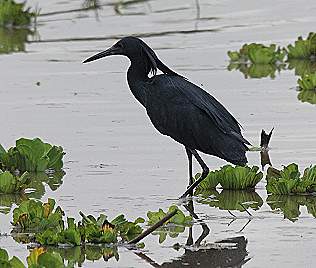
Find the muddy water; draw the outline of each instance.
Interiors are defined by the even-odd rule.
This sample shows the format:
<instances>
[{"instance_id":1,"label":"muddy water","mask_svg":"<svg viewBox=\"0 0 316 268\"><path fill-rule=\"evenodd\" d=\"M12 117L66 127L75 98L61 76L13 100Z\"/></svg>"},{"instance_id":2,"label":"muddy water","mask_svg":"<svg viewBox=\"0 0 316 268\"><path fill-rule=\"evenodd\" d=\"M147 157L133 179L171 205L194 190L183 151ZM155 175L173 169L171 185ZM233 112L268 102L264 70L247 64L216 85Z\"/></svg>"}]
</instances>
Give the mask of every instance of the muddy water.
<instances>
[{"instance_id":1,"label":"muddy water","mask_svg":"<svg viewBox=\"0 0 316 268\"><path fill-rule=\"evenodd\" d=\"M116 2L100 1L101 9L87 11L82 5L84 1L29 1L30 4L38 4L43 15L38 18L37 33L28 35L24 53L0 54L0 105L1 143L6 147L12 146L16 138L38 136L51 143L62 145L67 153L65 157L65 175L62 185L53 191L48 185L42 199L55 198L68 214L78 218L78 211L95 214L102 212L112 217L122 212L129 218L144 216L148 210L168 207L185 190L187 181L187 165L183 148L170 139L159 134L151 125L143 110L130 93L126 83L126 70L129 63L125 58L116 57L82 66L81 61L92 54L109 46L120 37L131 34L140 36L151 45L166 64L206 89L228 107L244 127L245 137L255 144L259 144L258 137L262 128L267 130L274 126L275 131L271 144L271 159L275 167L294 162L304 167L314 164L316 149L314 142L316 127L316 106L301 102L297 99L295 71L283 71L273 79L245 79L239 71L227 72L227 50L237 49L245 42L273 42L283 45L293 41L298 36L314 30L316 4L312 1L198 1L174 1L142 1L132 4L120 4ZM208 262L214 266L224 266L223 261L228 258L234 261L231 265L250 267L312 267L315 256L315 219L304 205L300 207L301 215L286 220L281 210L272 210L266 199L265 182L260 182L257 192L263 204L258 211L250 210L252 217L243 212L233 211L235 218L226 211L202 203L199 197L194 199L195 212L203 221L196 221L192 229L188 228L175 239L168 237L162 245L158 244L158 236L153 235L146 239L146 247L140 254L123 248L119 249L119 262L112 258L106 264L102 259L94 262L86 261L84 267L161 267L197 266L196 259L204 268ZM0 246L8 249L10 255L17 255L23 259L29 254L25 245L18 244L10 237L1 236ZM203 231L206 223L211 233L204 238L201 247L184 247L191 233L195 241ZM0 214L1 233L9 233L11 214ZM215 242L233 237L241 237L232 248L220 243L227 251L219 250ZM203 155L210 168L217 168L226 162L219 159ZM248 156L250 165L260 165L258 153L250 152ZM172 247L176 242L180 245L178 251Z\"/></svg>"}]
</instances>

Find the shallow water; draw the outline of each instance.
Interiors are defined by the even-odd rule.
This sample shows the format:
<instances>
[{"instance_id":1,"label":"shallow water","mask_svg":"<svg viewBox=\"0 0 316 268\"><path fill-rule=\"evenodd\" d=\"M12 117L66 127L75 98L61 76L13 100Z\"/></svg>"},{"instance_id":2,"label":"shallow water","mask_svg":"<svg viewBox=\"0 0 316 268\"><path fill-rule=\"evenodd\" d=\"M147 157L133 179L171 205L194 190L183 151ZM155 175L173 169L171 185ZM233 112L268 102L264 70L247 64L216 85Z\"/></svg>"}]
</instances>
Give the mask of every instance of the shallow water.
<instances>
[{"instance_id":1,"label":"shallow water","mask_svg":"<svg viewBox=\"0 0 316 268\"><path fill-rule=\"evenodd\" d=\"M132 34L142 37L168 66L205 88L225 105L243 125L245 137L254 144L258 144L261 129L275 129L272 139L270 157L275 168L295 161L302 168L314 164L315 149L314 142L316 127L316 106L297 100L296 79L293 70L284 70L274 78L247 79L238 71L227 71L228 59L226 52L240 47L243 43L252 42L276 43L284 45L295 40L298 35L305 35L314 29L316 4L312 1L199 1L199 9L194 1L142 1L133 4L117 6L117 2L101 1L102 10L82 10L82 1L54 1L28 1L32 5L37 3L44 15L38 18L37 33L27 37L24 53L0 54L0 99L1 145L9 148L18 137L39 137L48 142L62 145L67 153L65 157L65 175L61 186L53 192L47 185L46 192L41 199L54 198L67 214L79 218L78 211L95 214L102 212L111 218L121 212L132 219L145 215L148 210L169 207L186 188L187 180L187 169L186 156L181 145L161 135L153 128L144 111L129 92L126 81L127 58L115 57L85 65L81 64L82 60L114 43L120 37ZM85 261L82 267L159 267L179 267L179 262L190 267L194 267L190 260L208 258L214 261L213 266L223 266L224 253L213 242L243 235L248 242L227 250L227 255L237 261L236 267L273 267L311 267L315 256L315 219L303 206L299 218L294 222L284 218L282 211L272 211L266 200L265 181L259 184L257 192L264 203L258 211L250 210L253 217L249 217L245 212L232 211L236 219L226 211L203 204L198 197L194 199L195 212L210 229L210 233L203 241L204 247L187 250L183 249L190 233L189 227L175 239L169 237L160 246L157 236L152 235L145 239L146 248L140 252L149 258L124 248L119 248L119 262L112 258L108 261ZM7 248L11 256L16 255L24 260L29 252L26 246L15 242L10 236L0 236L0 247ZM11 214L0 214L1 233L10 233ZM211 169L220 167L225 161L206 155L202 155ZM203 231L201 221L196 221L191 231L195 241ZM260 165L258 152L248 152L249 165ZM172 246L178 242L180 249L176 251ZM207 267L201 260L200 267Z\"/></svg>"}]
</instances>

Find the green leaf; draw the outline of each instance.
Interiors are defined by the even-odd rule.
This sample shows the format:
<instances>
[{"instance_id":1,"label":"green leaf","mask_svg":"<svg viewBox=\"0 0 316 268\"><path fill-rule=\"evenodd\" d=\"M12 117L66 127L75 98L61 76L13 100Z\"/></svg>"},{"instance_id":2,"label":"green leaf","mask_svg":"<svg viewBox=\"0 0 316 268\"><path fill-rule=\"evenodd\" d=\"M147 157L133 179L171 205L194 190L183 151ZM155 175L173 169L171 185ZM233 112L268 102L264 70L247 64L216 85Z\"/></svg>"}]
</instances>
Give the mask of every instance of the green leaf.
<instances>
[{"instance_id":1,"label":"green leaf","mask_svg":"<svg viewBox=\"0 0 316 268\"><path fill-rule=\"evenodd\" d=\"M297 164L293 163L283 168L284 169L280 171L270 168L268 169L267 176L267 183L266 188L268 192L274 194L287 195L293 193L308 193L316 191L316 166L305 169L303 176L302 177L300 173Z\"/></svg>"},{"instance_id":2,"label":"green leaf","mask_svg":"<svg viewBox=\"0 0 316 268\"><path fill-rule=\"evenodd\" d=\"M4 154L5 155L7 152L6 151L0 143L0 163Z\"/></svg>"},{"instance_id":3,"label":"green leaf","mask_svg":"<svg viewBox=\"0 0 316 268\"><path fill-rule=\"evenodd\" d=\"M62 243L70 244L75 246L79 246L81 243L81 237L79 231L75 228L71 228L64 230L62 233L63 238Z\"/></svg>"},{"instance_id":4,"label":"green leaf","mask_svg":"<svg viewBox=\"0 0 316 268\"><path fill-rule=\"evenodd\" d=\"M228 53L227 53L230 58L231 61L238 61L240 58L240 56L238 52L236 51L228 51Z\"/></svg>"},{"instance_id":5,"label":"green leaf","mask_svg":"<svg viewBox=\"0 0 316 268\"><path fill-rule=\"evenodd\" d=\"M42 142L39 138L31 139L22 138L16 141L16 147L10 148L6 154L2 150L1 165L10 170L15 170L17 169L21 172L27 171L34 172L42 172L48 169L60 170L63 165L62 159L64 154L62 147L53 146L47 143Z\"/></svg>"},{"instance_id":6,"label":"green leaf","mask_svg":"<svg viewBox=\"0 0 316 268\"><path fill-rule=\"evenodd\" d=\"M9 256L6 250L1 248L0 249L0 260L3 261L8 261L9 260Z\"/></svg>"},{"instance_id":7,"label":"green leaf","mask_svg":"<svg viewBox=\"0 0 316 268\"><path fill-rule=\"evenodd\" d=\"M17 188L16 190L17 181L15 177L8 171L6 171L0 174L0 193L8 194L16 192Z\"/></svg>"},{"instance_id":8,"label":"green leaf","mask_svg":"<svg viewBox=\"0 0 316 268\"><path fill-rule=\"evenodd\" d=\"M232 189L237 190L250 189L254 188L257 184L262 178L263 176L262 172L258 172L259 168L255 166L251 168L249 167L244 167L238 166L234 167L230 165L227 165L222 167L220 171L211 171L205 180L205 182L202 181L201 183L197 188L196 193L202 192L206 190L210 190L215 188L218 183L225 189Z\"/></svg>"},{"instance_id":9,"label":"green leaf","mask_svg":"<svg viewBox=\"0 0 316 268\"><path fill-rule=\"evenodd\" d=\"M55 252L45 252L38 257L38 264L45 267L54 268L61 268L65 267L62 259L60 255L61 254L59 254Z\"/></svg>"},{"instance_id":10,"label":"green leaf","mask_svg":"<svg viewBox=\"0 0 316 268\"><path fill-rule=\"evenodd\" d=\"M25 268L25 267L22 261L16 257L14 256L9 262L12 267L13 268Z\"/></svg>"}]
</instances>

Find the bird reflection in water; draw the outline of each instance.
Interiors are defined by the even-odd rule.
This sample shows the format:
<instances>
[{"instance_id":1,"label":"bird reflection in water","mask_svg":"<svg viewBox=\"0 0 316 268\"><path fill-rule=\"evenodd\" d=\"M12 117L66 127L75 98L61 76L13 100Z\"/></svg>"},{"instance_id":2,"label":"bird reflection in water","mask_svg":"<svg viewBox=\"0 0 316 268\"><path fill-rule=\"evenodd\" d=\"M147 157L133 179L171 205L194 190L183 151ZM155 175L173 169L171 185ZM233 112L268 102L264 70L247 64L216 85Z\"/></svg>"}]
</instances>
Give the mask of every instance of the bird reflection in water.
<instances>
[{"instance_id":1,"label":"bird reflection in water","mask_svg":"<svg viewBox=\"0 0 316 268\"><path fill-rule=\"evenodd\" d=\"M247 239L243 236L236 237L223 240L212 243L204 243L201 246L201 242L209 235L210 231L209 227L205 223L201 222L202 232L196 241L194 243L193 232L193 227L189 227L189 233L187 241L184 246L177 244L173 247L177 250L184 248L184 254L179 258L159 264L143 253L135 252L135 254L139 256L153 267L167 267L171 268L184 267L199 267L203 268L220 267L241 267L250 260L246 249L247 243ZM197 220L200 218L195 214L192 200L185 206L193 218Z\"/></svg>"}]
</instances>

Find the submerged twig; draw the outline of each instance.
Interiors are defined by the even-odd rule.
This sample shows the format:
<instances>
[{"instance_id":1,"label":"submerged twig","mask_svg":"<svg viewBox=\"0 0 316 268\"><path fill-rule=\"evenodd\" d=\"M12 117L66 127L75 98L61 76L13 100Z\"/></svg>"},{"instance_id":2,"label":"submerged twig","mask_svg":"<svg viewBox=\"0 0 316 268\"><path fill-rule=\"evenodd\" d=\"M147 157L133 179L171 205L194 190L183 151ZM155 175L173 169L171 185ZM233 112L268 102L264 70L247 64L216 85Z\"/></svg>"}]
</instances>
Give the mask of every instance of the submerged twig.
<instances>
[{"instance_id":1,"label":"submerged twig","mask_svg":"<svg viewBox=\"0 0 316 268\"><path fill-rule=\"evenodd\" d=\"M233 216L235 218L237 217L229 210L227 210L229 214Z\"/></svg>"},{"instance_id":2,"label":"submerged twig","mask_svg":"<svg viewBox=\"0 0 316 268\"><path fill-rule=\"evenodd\" d=\"M251 221L253 219L249 219L245 225L241 228L242 229L238 231L238 233L242 232Z\"/></svg>"},{"instance_id":3,"label":"submerged twig","mask_svg":"<svg viewBox=\"0 0 316 268\"><path fill-rule=\"evenodd\" d=\"M248 215L252 217L252 215L247 209L244 205L244 203L243 205L240 201L239 203L246 212Z\"/></svg>"},{"instance_id":4,"label":"submerged twig","mask_svg":"<svg viewBox=\"0 0 316 268\"><path fill-rule=\"evenodd\" d=\"M133 239L127 243L129 244L135 244L137 243L144 238L161 226L176 214L178 211L176 208L175 210L169 213L163 218L155 224L154 225L150 227L134 239Z\"/></svg>"}]
</instances>

